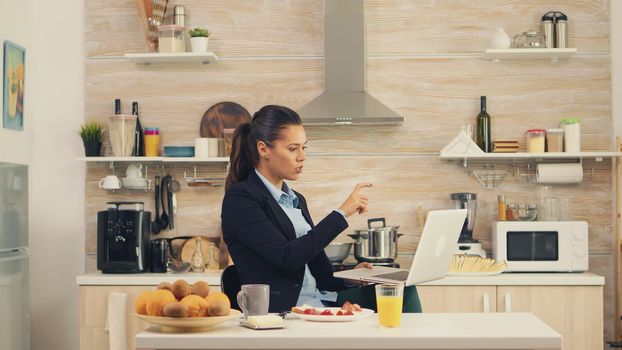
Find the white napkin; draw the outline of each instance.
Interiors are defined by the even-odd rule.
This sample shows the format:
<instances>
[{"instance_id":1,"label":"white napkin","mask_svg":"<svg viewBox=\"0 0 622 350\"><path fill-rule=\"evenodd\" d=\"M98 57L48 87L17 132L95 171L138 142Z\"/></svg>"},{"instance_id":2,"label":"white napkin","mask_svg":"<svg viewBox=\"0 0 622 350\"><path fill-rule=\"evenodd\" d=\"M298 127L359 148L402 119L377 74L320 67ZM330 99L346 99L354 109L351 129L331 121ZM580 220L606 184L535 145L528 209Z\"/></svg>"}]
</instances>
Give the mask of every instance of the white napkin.
<instances>
[{"instance_id":1,"label":"white napkin","mask_svg":"<svg viewBox=\"0 0 622 350\"><path fill-rule=\"evenodd\" d=\"M112 292L108 294L107 316L105 329L108 333L109 343L109 350L127 350L127 338L126 315L126 311L127 297L126 293Z\"/></svg>"},{"instance_id":2,"label":"white napkin","mask_svg":"<svg viewBox=\"0 0 622 350\"><path fill-rule=\"evenodd\" d=\"M269 328L284 327L283 318L277 315L259 315L257 316L248 316L246 322L246 323L254 328Z\"/></svg>"}]
</instances>

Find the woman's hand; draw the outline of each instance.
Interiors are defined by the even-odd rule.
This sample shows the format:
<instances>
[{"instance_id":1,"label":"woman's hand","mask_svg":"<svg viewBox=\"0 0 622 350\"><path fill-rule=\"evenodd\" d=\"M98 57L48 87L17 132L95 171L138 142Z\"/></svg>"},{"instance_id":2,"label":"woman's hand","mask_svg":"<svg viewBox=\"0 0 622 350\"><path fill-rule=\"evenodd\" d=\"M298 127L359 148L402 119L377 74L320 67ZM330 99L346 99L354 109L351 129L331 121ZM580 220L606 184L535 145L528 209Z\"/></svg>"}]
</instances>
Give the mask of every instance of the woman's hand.
<instances>
[{"instance_id":1,"label":"woman's hand","mask_svg":"<svg viewBox=\"0 0 622 350\"><path fill-rule=\"evenodd\" d=\"M368 196L360 193L360 190L364 188L374 186L370 183L360 183L355 186L353 191L339 208L348 217L356 213L361 214L367 212Z\"/></svg>"},{"instance_id":2,"label":"woman's hand","mask_svg":"<svg viewBox=\"0 0 622 350\"><path fill-rule=\"evenodd\" d=\"M358 280L354 280L346 279L345 282L350 285L355 286L365 286L369 284L370 283ZM367 262L362 262L355 266L354 269L365 268L372 269L373 265L371 263Z\"/></svg>"}]
</instances>

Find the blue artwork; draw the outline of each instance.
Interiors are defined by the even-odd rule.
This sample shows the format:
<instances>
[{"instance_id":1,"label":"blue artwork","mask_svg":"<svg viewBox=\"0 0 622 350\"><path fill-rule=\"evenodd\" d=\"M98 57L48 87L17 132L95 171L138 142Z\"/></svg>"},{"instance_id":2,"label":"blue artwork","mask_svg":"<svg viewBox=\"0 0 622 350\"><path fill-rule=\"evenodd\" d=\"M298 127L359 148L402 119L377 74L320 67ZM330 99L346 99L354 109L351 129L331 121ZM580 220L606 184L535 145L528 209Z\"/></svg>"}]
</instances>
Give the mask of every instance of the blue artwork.
<instances>
[{"instance_id":1,"label":"blue artwork","mask_svg":"<svg viewBox=\"0 0 622 350\"><path fill-rule=\"evenodd\" d=\"M4 41L4 67L3 90L3 124L4 128L18 130L23 130L24 94L25 49L8 41Z\"/></svg>"}]
</instances>

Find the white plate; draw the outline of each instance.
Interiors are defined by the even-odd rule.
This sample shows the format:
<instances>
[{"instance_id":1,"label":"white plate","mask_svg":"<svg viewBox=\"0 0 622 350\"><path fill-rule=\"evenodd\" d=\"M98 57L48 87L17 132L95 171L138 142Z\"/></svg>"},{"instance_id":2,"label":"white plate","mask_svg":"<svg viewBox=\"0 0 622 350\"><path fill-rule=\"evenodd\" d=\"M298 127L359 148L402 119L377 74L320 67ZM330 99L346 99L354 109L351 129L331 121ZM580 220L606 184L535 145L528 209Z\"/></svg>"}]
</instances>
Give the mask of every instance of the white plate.
<instances>
[{"instance_id":1,"label":"white plate","mask_svg":"<svg viewBox=\"0 0 622 350\"><path fill-rule=\"evenodd\" d=\"M354 315L331 316L323 315L313 315L294 313L290 314L306 321L321 322L345 322L358 320L366 318L374 314L374 310L368 309L363 308L361 312L354 312ZM321 311L328 309L335 313L342 309L338 307L333 307L331 308L316 308L316 310Z\"/></svg>"},{"instance_id":2,"label":"white plate","mask_svg":"<svg viewBox=\"0 0 622 350\"><path fill-rule=\"evenodd\" d=\"M455 277L462 276L470 276L474 277L483 276L491 276L500 274L504 272L505 271L488 271L486 272L450 272L446 275L449 276L457 276Z\"/></svg>"}]
</instances>

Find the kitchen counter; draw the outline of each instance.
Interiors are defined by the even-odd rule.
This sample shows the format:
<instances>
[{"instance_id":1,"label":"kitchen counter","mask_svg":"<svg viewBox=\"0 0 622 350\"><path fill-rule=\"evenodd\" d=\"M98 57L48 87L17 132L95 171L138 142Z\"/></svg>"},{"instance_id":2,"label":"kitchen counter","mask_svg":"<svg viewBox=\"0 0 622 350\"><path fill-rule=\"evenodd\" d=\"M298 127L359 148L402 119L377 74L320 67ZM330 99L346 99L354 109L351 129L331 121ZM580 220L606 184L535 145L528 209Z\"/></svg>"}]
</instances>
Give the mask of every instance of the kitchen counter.
<instances>
[{"instance_id":1,"label":"kitchen counter","mask_svg":"<svg viewBox=\"0 0 622 350\"><path fill-rule=\"evenodd\" d=\"M256 331L248 329L231 322L217 326L212 331L197 333L160 333L158 327L154 326L136 335L136 349L328 349L521 349L532 349L545 350L562 349L562 338L560 334L534 315L530 313L505 313L435 314L403 314L401 328L382 328L377 325L377 315L375 314L366 319L352 322L308 322L298 319L285 319L285 329Z\"/></svg>"},{"instance_id":2,"label":"kitchen counter","mask_svg":"<svg viewBox=\"0 0 622 350\"><path fill-rule=\"evenodd\" d=\"M202 273L194 273L190 272L177 274L173 273L150 273L128 274L108 274L98 273L82 275L77 277L77 284L81 286L94 285L122 285L124 286L139 285L155 286L162 282L166 281L172 283L179 279L183 279L192 284L193 283L200 280L208 282L211 285L220 285L220 276L223 271L217 270L212 270Z\"/></svg>"},{"instance_id":3,"label":"kitchen counter","mask_svg":"<svg viewBox=\"0 0 622 350\"><path fill-rule=\"evenodd\" d=\"M504 273L499 275L478 277L450 276L442 279L421 284L425 286L454 286L477 285L532 285L605 285L604 277L591 273L585 273ZM206 273L185 273L181 274L165 273L119 274L105 274L99 273L77 276L77 285L156 285L164 281L173 282L178 279L184 279L190 283L200 280L206 281L211 285L220 285L220 277L221 271L210 271Z\"/></svg>"}]
</instances>

